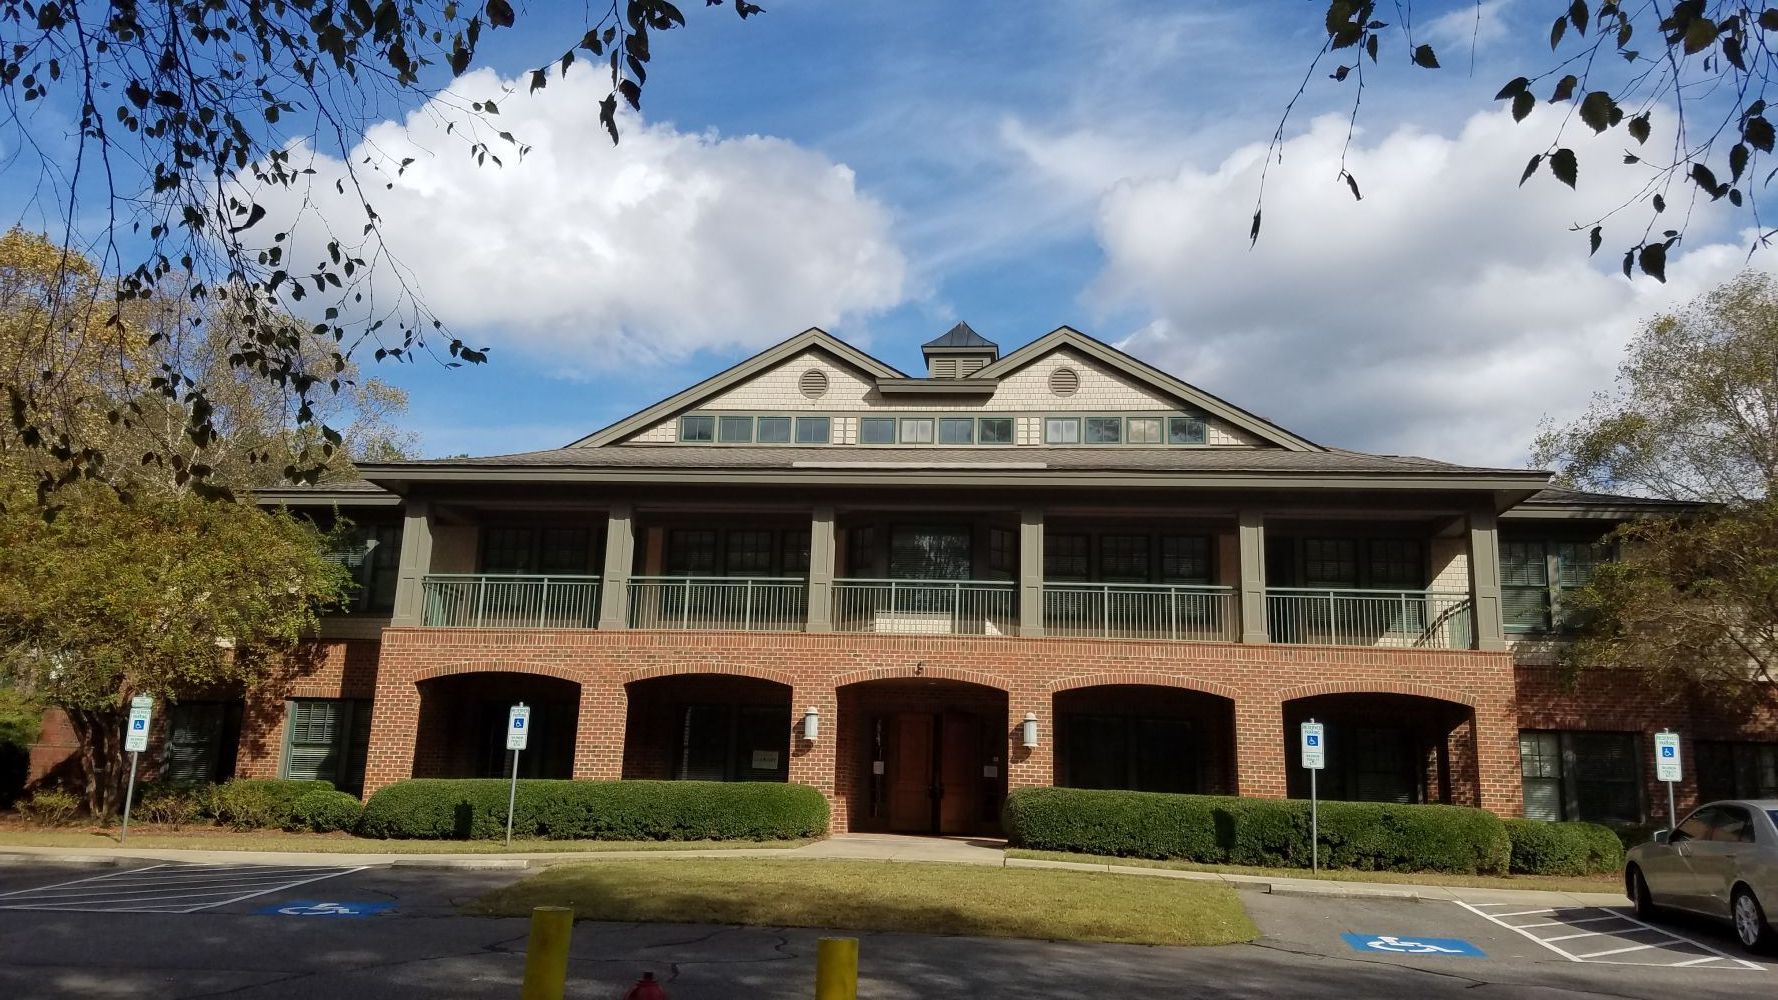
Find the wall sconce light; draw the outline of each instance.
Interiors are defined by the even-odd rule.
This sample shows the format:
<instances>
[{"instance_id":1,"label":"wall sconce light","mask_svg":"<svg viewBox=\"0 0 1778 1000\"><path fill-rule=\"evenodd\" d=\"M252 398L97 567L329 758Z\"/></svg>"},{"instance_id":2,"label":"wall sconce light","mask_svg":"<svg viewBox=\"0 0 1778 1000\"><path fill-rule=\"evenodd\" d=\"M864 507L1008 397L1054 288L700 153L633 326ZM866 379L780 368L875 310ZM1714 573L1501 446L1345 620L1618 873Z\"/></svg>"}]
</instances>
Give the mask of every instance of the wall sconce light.
<instances>
[{"instance_id":1,"label":"wall sconce light","mask_svg":"<svg viewBox=\"0 0 1778 1000\"><path fill-rule=\"evenodd\" d=\"M812 742L819 738L820 718L818 709L811 705L806 711L802 721L802 734L804 740Z\"/></svg>"},{"instance_id":2,"label":"wall sconce light","mask_svg":"<svg viewBox=\"0 0 1778 1000\"><path fill-rule=\"evenodd\" d=\"M1039 745L1038 740L1038 721L1034 712L1027 712L1022 724L1022 745L1027 748L1035 748Z\"/></svg>"}]
</instances>

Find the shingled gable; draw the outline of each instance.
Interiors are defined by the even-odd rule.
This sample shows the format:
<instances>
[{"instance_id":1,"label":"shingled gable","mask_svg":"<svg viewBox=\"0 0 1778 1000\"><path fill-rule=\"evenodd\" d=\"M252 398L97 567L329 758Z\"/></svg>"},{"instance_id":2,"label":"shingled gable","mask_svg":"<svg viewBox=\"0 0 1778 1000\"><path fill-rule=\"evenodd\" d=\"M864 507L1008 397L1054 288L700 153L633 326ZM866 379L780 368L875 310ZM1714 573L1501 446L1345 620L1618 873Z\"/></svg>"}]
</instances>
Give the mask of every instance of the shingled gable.
<instances>
[{"instance_id":1,"label":"shingled gable","mask_svg":"<svg viewBox=\"0 0 1778 1000\"><path fill-rule=\"evenodd\" d=\"M616 443L678 412L692 408L732 387L767 371L811 349L823 351L840 363L856 369L872 378L889 379L907 379L907 375L818 328L811 327L695 385L634 414L569 444L567 448L596 448Z\"/></svg>"},{"instance_id":2,"label":"shingled gable","mask_svg":"<svg viewBox=\"0 0 1778 1000\"><path fill-rule=\"evenodd\" d=\"M1160 393L1178 398L1271 444L1292 451L1322 451L1326 449L1290 431L1166 373L1071 327L1061 326L1050 333L1006 355L975 373L977 379L999 379L1060 349L1070 348Z\"/></svg>"}]
</instances>

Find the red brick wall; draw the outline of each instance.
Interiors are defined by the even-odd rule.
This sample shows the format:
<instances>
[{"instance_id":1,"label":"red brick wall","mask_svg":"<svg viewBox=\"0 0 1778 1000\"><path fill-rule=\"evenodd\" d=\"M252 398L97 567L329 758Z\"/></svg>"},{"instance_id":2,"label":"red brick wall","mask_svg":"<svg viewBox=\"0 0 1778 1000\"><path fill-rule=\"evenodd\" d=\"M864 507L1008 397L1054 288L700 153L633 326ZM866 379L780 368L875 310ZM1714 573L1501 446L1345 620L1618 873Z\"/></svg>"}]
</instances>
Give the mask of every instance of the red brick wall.
<instances>
[{"instance_id":1,"label":"red brick wall","mask_svg":"<svg viewBox=\"0 0 1778 1000\"><path fill-rule=\"evenodd\" d=\"M820 788L835 803L836 829L846 829L857 782L858 753L838 751L858 746L838 691L858 682L918 677L962 681L1004 693L1007 716L1007 786L1047 785L1053 780L1054 694L1097 685L1157 685L1217 695L1232 701L1237 783L1240 794L1270 797L1285 795L1284 701L1321 694L1383 692L1443 699L1473 711L1473 759L1453 759L1452 767L1468 767L1479 804L1508 816L1521 812L1512 664L1507 653L1293 646L956 637L612 631L507 631L404 628L383 633L366 791L412 776L422 681L462 673L511 670L572 680L581 686L574 776L613 780L625 773L624 735L630 716L628 682L673 674L728 674L772 680L790 687L793 726L812 705L824 720L819 740L793 738L790 778ZM1014 723L1035 712L1042 736L1036 749L1022 747Z\"/></svg>"},{"instance_id":2,"label":"red brick wall","mask_svg":"<svg viewBox=\"0 0 1778 1000\"><path fill-rule=\"evenodd\" d=\"M276 667L271 675L248 692L245 700L235 774L243 778L278 778L282 760L286 698L374 698L377 692L378 642L365 640L326 640L309 644Z\"/></svg>"}]
</instances>

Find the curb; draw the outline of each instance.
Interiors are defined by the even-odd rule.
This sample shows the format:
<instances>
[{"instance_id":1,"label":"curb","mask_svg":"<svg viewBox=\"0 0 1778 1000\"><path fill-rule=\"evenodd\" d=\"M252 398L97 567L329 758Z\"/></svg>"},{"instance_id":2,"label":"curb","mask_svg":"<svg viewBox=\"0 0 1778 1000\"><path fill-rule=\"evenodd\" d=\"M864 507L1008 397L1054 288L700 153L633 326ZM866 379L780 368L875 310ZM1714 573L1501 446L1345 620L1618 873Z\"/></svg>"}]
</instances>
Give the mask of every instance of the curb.
<instances>
[{"instance_id":1,"label":"curb","mask_svg":"<svg viewBox=\"0 0 1778 1000\"><path fill-rule=\"evenodd\" d=\"M389 862L388 867L395 868L445 870L520 870L530 868L530 859L487 857L434 858L414 857Z\"/></svg>"},{"instance_id":2,"label":"curb","mask_svg":"<svg viewBox=\"0 0 1778 1000\"><path fill-rule=\"evenodd\" d=\"M46 862L56 864L102 867L114 867L128 860L119 856L83 854L61 855L47 855L9 853L0 855L0 865L17 865Z\"/></svg>"},{"instance_id":3,"label":"curb","mask_svg":"<svg viewBox=\"0 0 1778 1000\"><path fill-rule=\"evenodd\" d=\"M1235 883L1237 888L1247 888L1275 896L1356 900L1374 899L1398 901L1420 902L1423 898L1418 892L1399 890L1362 890L1342 888L1315 888L1291 885L1279 885L1268 883Z\"/></svg>"}]
</instances>

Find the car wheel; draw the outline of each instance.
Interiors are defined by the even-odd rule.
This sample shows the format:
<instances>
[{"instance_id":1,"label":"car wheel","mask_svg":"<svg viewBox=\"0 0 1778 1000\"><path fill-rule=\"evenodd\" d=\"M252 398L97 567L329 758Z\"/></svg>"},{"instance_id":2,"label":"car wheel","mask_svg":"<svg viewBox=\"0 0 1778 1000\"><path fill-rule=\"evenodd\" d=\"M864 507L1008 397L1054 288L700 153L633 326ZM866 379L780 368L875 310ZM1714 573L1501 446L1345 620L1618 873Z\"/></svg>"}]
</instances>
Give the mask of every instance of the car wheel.
<instances>
[{"instance_id":1,"label":"car wheel","mask_svg":"<svg viewBox=\"0 0 1778 1000\"><path fill-rule=\"evenodd\" d=\"M1764 951L1770 949L1778 935L1774 934L1766 919L1763 909L1751 890L1743 885L1735 890L1731 904L1731 912L1736 935L1743 946L1752 951Z\"/></svg>"},{"instance_id":2,"label":"car wheel","mask_svg":"<svg viewBox=\"0 0 1778 1000\"><path fill-rule=\"evenodd\" d=\"M1639 868L1632 866L1626 874L1626 894L1634 905L1635 912L1638 918L1648 920L1658 916L1659 912L1645 879Z\"/></svg>"}]
</instances>

